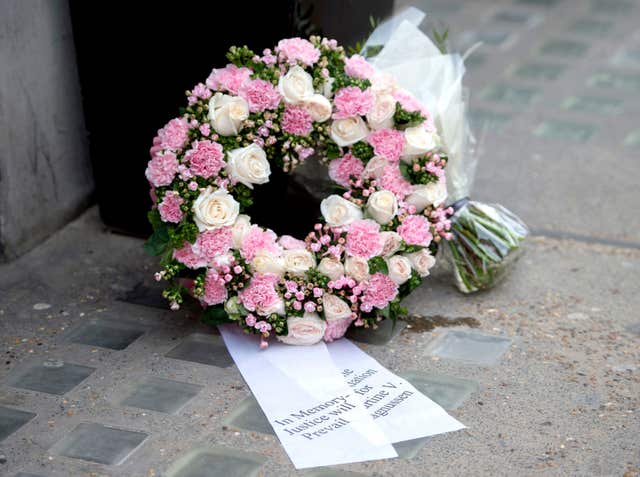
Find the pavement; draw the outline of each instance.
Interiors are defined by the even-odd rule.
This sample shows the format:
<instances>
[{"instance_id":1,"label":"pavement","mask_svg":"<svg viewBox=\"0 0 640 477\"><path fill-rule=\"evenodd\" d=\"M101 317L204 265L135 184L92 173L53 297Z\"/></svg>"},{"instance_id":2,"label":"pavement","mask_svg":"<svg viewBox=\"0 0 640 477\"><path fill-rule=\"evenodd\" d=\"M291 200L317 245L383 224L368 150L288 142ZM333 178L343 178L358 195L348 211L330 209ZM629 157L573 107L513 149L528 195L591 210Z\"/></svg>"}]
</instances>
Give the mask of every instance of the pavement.
<instances>
[{"instance_id":1,"label":"pavement","mask_svg":"<svg viewBox=\"0 0 640 477\"><path fill-rule=\"evenodd\" d=\"M296 472L213 329L198 322L197 307L174 312L164 309L153 276L155 261L143 253L141 240L109 233L100 222L95 207L19 260L0 266L0 432L0 476L74 476L380 476L539 475L640 476L640 293L640 240L638 175L640 79L638 53L640 4L629 0L546 0L451 2L441 1L431 11L451 27L454 46L462 47L482 38L486 44L469 66L468 82L472 90L471 109L483 153L473 197L502 203L523 217L533 230L524 254L506 281L491 291L469 296L458 294L443 271L430 278L405 301L411 312L424 316L392 332L382 331L360 346L389 370L406 377L468 427L463 431L400 444L397 459Z\"/></svg>"}]
</instances>

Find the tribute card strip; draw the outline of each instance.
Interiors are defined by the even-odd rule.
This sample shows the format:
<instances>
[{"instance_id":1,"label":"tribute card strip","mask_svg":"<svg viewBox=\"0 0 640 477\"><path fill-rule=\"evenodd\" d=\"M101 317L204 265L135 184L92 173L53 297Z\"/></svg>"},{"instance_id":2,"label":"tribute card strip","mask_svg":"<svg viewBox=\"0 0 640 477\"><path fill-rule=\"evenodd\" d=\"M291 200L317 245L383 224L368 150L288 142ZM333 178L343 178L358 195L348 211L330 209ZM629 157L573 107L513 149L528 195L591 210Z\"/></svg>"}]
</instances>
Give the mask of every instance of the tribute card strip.
<instances>
[{"instance_id":1,"label":"tribute card strip","mask_svg":"<svg viewBox=\"0 0 640 477\"><path fill-rule=\"evenodd\" d=\"M260 350L255 337L244 334L236 325L220 326L221 334L232 357L268 419L295 467L299 469L397 457L396 453L388 438L363 406L360 398L347 384L324 343L308 346L291 346L274 342L265 350Z\"/></svg>"}]
</instances>

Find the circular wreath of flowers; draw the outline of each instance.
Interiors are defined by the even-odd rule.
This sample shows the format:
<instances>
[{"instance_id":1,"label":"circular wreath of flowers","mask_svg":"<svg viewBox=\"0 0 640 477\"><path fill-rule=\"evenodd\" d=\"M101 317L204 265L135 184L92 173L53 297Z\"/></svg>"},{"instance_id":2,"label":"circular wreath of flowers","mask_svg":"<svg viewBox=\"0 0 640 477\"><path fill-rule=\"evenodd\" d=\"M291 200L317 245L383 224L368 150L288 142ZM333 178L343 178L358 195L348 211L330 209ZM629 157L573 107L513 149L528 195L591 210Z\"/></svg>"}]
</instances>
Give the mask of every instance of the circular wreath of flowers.
<instances>
[{"instance_id":1,"label":"circular wreath of flowers","mask_svg":"<svg viewBox=\"0 0 640 477\"><path fill-rule=\"evenodd\" d=\"M393 77L379 72L359 54L348 57L335 40L313 37L282 39L275 48L257 55L246 47L232 47L227 55L230 62L224 69L214 69L208 79L187 92L188 106L156 133L146 173L154 205L149 217L155 231L145 246L150 253L161 257L162 270L154 276L169 283L163 293L175 311L189 294L198 299L204 307L204 321L212 323L234 322L248 332L261 335L261 348L272 334L287 344L304 345L341 338L349 326L376 328L379 321L403 314L400 300L418 286L434 264L438 242L449 237L451 209L444 206L446 195L445 166L448 158L442 151L432 116L410 93L397 87ZM272 165L289 173L313 154L328 165L330 178L345 191L325 198L320 205L323 219L302 241L262 227L242 213L251 205L253 187L268 182Z\"/></svg>"}]
</instances>

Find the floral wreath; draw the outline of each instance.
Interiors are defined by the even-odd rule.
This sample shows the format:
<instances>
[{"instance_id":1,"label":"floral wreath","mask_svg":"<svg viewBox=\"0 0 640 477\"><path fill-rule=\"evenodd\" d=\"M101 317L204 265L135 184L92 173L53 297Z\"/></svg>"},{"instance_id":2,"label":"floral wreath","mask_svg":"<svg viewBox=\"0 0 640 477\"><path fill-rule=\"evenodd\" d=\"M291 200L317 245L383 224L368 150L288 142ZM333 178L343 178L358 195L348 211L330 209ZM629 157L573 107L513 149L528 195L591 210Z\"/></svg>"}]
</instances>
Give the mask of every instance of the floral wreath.
<instances>
[{"instance_id":1,"label":"floral wreath","mask_svg":"<svg viewBox=\"0 0 640 477\"><path fill-rule=\"evenodd\" d=\"M447 194L444 168L447 162L431 115L410 93L397 87L392 76L379 72L359 54L348 57L335 40L315 37L282 39L273 50L265 49L261 57L245 47L232 47L226 56L230 62L224 69L214 69L206 81L187 91L188 106L156 133L146 173L154 205L149 217L155 231L145 246L150 253L161 257L162 270L154 276L169 283L163 294L175 311L189 294L198 299L205 308L203 321L213 323L235 322L247 332L260 334L262 348L271 334L287 344L305 345L342 338L349 326L376 328L379 321L406 313L399 304L429 273L439 241L451 239L449 218L453 210L444 206ZM252 204L253 187L268 182L272 165L289 172L313 154L329 167L329 176L345 192L327 197L321 203L322 220L302 241L287 235L278 238L275 232L252 223L250 217L241 213Z\"/></svg>"}]
</instances>

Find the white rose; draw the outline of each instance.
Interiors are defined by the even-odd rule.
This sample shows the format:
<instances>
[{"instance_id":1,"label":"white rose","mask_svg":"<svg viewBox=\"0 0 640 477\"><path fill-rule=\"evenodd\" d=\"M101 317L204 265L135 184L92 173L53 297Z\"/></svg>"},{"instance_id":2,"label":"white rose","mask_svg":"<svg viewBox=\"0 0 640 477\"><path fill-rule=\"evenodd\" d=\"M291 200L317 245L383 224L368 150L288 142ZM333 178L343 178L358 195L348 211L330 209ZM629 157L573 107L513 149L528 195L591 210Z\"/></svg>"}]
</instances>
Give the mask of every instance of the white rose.
<instances>
[{"instance_id":1,"label":"white rose","mask_svg":"<svg viewBox=\"0 0 640 477\"><path fill-rule=\"evenodd\" d=\"M242 124L249 116L249 107L247 102L244 98L237 96L233 96L220 93L216 93L210 100L209 105L209 119L214 130L219 134L223 136L228 136L237 135L242 128Z\"/></svg>"},{"instance_id":2,"label":"white rose","mask_svg":"<svg viewBox=\"0 0 640 477\"><path fill-rule=\"evenodd\" d=\"M316 262L313 253L305 249L292 249L290 250L285 250L283 253L285 270L293 275L302 276L306 271L315 266Z\"/></svg>"},{"instance_id":3,"label":"white rose","mask_svg":"<svg viewBox=\"0 0 640 477\"><path fill-rule=\"evenodd\" d=\"M439 139L437 135L426 130L421 124L417 126L405 129L404 134L405 142L401 157L406 161L410 162L413 157L424 154L438 146Z\"/></svg>"},{"instance_id":4,"label":"white rose","mask_svg":"<svg viewBox=\"0 0 640 477\"><path fill-rule=\"evenodd\" d=\"M383 176L385 168L390 164L384 157L380 156L373 156L367 163L363 172L363 176L366 178L380 179Z\"/></svg>"},{"instance_id":5,"label":"white rose","mask_svg":"<svg viewBox=\"0 0 640 477\"><path fill-rule=\"evenodd\" d=\"M237 249L241 248L242 241L244 237L251 227L250 218L248 215L240 214L237 218L232 228L232 232L233 248Z\"/></svg>"},{"instance_id":6,"label":"white rose","mask_svg":"<svg viewBox=\"0 0 640 477\"><path fill-rule=\"evenodd\" d=\"M374 105L370 112L366 116L368 125L372 130L376 130L393 127L394 122L393 117L395 113L397 101L389 93L376 97Z\"/></svg>"},{"instance_id":7,"label":"white rose","mask_svg":"<svg viewBox=\"0 0 640 477\"><path fill-rule=\"evenodd\" d=\"M255 273L272 273L283 277L285 270L285 266L284 259L280 256L275 255L266 251L262 250L257 252L251 263L252 271Z\"/></svg>"},{"instance_id":8,"label":"white rose","mask_svg":"<svg viewBox=\"0 0 640 477\"><path fill-rule=\"evenodd\" d=\"M231 150L227 154L228 157L227 170L232 178L252 189L254 184L263 184L268 182L271 172L269 163L266 157L264 150L254 143L248 146Z\"/></svg>"},{"instance_id":9,"label":"white rose","mask_svg":"<svg viewBox=\"0 0 640 477\"><path fill-rule=\"evenodd\" d=\"M417 212L420 212L430 205L438 206L445 202L447 195L446 183L438 181L439 182L433 182L423 185L413 185L413 192L405 199L407 203L415 206Z\"/></svg>"},{"instance_id":10,"label":"white rose","mask_svg":"<svg viewBox=\"0 0 640 477\"><path fill-rule=\"evenodd\" d=\"M362 210L355 204L335 194L324 199L321 203L321 212L327 224L332 227L344 226L358 220L362 219L363 215Z\"/></svg>"},{"instance_id":11,"label":"white rose","mask_svg":"<svg viewBox=\"0 0 640 477\"><path fill-rule=\"evenodd\" d=\"M371 79L371 88L375 95L390 95L397 90L397 85L396 81L394 77L391 73L387 72L377 72Z\"/></svg>"},{"instance_id":12,"label":"white rose","mask_svg":"<svg viewBox=\"0 0 640 477\"><path fill-rule=\"evenodd\" d=\"M225 226L229 226L233 224L238 216L239 212L239 203L224 189L219 189L215 190L210 186L201 192L193 205L194 219L199 231L213 230Z\"/></svg>"},{"instance_id":13,"label":"white rose","mask_svg":"<svg viewBox=\"0 0 640 477\"><path fill-rule=\"evenodd\" d=\"M386 260L388 269L388 275L391 280L398 285L402 285L404 283L411 277L412 269L411 262L407 257L399 255L395 255Z\"/></svg>"},{"instance_id":14,"label":"white rose","mask_svg":"<svg viewBox=\"0 0 640 477\"><path fill-rule=\"evenodd\" d=\"M350 257L347 257L345 261L345 269L346 275L350 277L359 282L365 281L369 276L369 270L368 261L361 257L354 256Z\"/></svg>"},{"instance_id":15,"label":"white rose","mask_svg":"<svg viewBox=\"0 0 640 477\"><path fill-rule=\"evenodd\" d=\"M318 342L323 338L326 328L326 322L320 318L317 313L305 313L303 317L291 317L287 319L288 334L284 336L277 335L277 338L284 343L292 345L312 345Z\"/></svg>"},{"instance_id":16,"label":"white rose","mask_svg":"<svg viewBox=\"0 0 640 477\"><path fill-rule=\"evenodd\" d=\"M280 77L278 88L280 93L284 97L285 102L295 104L299 103L308 99L314 94L312 77L303 68L298 65L291 67L285 75Z\"/></svg>"},{"instance_id":17,"label":"white rose","mask_svg":"<svg viewBox=\"0 0 640 477\"><path fill-rule=\"evenodd\" d=\"M421 249L421 250L411 253L403 255L408 258L411 263L412 268L422 277L428 276L430 268L435 264L436 260L431 254L428 249Z\"/></svg>"},{"instance_id":18,"label":"white rose","mask_svg":"<svg viewBox=\"0 0 640 477\"><path fill-rule=\"evenodd\" d=\"M341 261L334 258L324 257L320 262L317 268L318 271L328 277L332 280L336 280L345 274L344 266Z\"/></svg>"},{"instance_id":19,"label":"white rose","mask_svg":"<svg viewBox=\"0 0 640 477\"><path fill-rule=\"evenodd\" d=\"M366 208L367 214L380 224L386 224L394 218L398 210L398 204L396 196L393 192L386 190L379 190L370 195L368 199Z\"/></svg>"},{"instance_id":20,"label":"white rose","mask_svg":"<svg viewBox=\"0 0 640 477\"><path fill-rule=\"evenodd\" d=\"M392 255L399 250L402 244L402 237L398 233L391 231L384 231L380 233L383 241L383 247L382 254L384 257L388 257Z\"/></svg>"},{"instance_id":21,"label":"white rose","mask_svg":"<svg viewBox=\"0 0 640 477\"><path fill-rule=\"evenodd\" d=\"M368 135L369 131L363 119L359 115L347 118L334 120L330 128L330 134L331 138L338 146L342 147L350 145L362 140Z\"/></svg>"},{"instance_id":22,"label":"white rose","mask_svg":"<svg viewBox=\"0 0 640 477\"><path fill-rule=\"evenodd\" d=\"M329 100L324 96L320 94L314 94L302 103L304 108L309 112L313 121L318 122L326 122L331 116L332 110L332 106Z\"/></svg>"},{"instance_id":23,"label":"white rose","mask_svg":"<svg viewBox=\"0 0 640 477\"><path fill-rule=\"evenodd\" d=\"M352 317L352 310L348 303L332 294L325 294L323 297L323 306L325 319L328 321L340 320Z\"/></svg>"},{"instance_id":24,"label":"white rose","mask_svg":"<svg viewBox=\"0 0 640 477\"><path fill-rule=\"evenodd\" d=\"M264 316L268 316L274 313L282 316L286 315L284 299L279 298L268 306L262 306L256 307L256 311L259 315Z\"/></svg>"}]
</instances>

